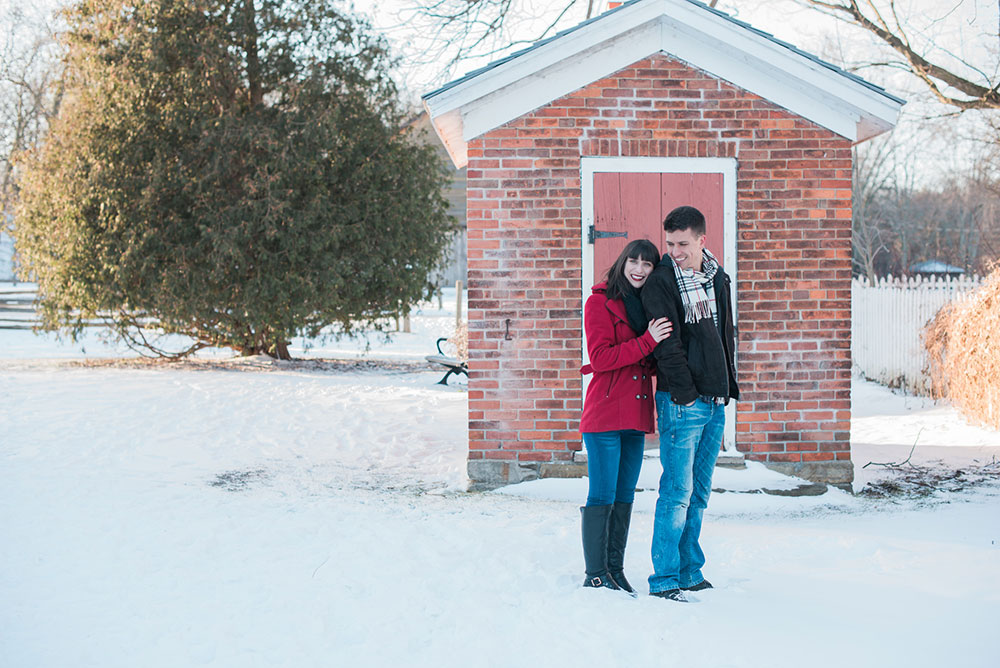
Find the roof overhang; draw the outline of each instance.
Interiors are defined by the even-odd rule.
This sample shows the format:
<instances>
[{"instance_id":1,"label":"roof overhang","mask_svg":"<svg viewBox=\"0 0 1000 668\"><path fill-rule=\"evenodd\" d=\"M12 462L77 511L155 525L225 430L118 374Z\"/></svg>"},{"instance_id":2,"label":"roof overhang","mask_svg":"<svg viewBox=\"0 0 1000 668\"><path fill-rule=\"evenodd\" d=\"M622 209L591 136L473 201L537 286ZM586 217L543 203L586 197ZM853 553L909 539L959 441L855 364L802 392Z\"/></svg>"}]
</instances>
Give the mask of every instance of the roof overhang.
<instances>
[{"instance_id":1,"label":"roof overhang","mask_svg":"<svg viewBox=\"0 0 1000 668\"><path fill-rule=\"evenodd\" d=\"M514 119L645 58L661 52L762 97L855 143L893 129L904 101L867 82L694 0L635 0L511 56L475 71L422 97L435 129L458 168L467 164L467 142Z\"/></svg>"}]
</instances>

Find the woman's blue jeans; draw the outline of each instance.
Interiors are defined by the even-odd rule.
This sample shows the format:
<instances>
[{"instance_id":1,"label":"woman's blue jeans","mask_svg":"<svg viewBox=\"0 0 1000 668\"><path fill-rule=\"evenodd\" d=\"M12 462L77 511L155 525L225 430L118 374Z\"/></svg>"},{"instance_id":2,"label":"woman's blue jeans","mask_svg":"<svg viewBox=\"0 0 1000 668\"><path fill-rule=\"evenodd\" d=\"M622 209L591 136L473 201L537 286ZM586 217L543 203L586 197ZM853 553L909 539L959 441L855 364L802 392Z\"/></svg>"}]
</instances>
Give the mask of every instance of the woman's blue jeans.
<instances>
[{"instance_id":1,"label":"woman's blue jeans","mask_svg":"<svg viewBox=\"0 0 1000 668\"><path fill-rule=\"evenodd\" d=\"M603 432L587 432L582 434L587 453L587 460L589 483L587 506L608 505L615 503L632 503L634 499L635 489L641 467L645 442L645 433L635 430L619 430Z\"/></svg>"},{"instance_id":2,"label":"woman's blue jeans","mask_svg":"<svg viewBox=\"0 0 1000 668\"><path fill-rule=\"evenodd\" d=\"M699 542L704 511L707 506L715 464L722 444L725 420L725 406L698 398L691 407L675 405L667 392L655 392L660 438L660 458L663 469L655 511L651 551L654 573L649 577L650 593L694 586L704 581L701 569L706 561Z\"/></svg>"}]
</instances>

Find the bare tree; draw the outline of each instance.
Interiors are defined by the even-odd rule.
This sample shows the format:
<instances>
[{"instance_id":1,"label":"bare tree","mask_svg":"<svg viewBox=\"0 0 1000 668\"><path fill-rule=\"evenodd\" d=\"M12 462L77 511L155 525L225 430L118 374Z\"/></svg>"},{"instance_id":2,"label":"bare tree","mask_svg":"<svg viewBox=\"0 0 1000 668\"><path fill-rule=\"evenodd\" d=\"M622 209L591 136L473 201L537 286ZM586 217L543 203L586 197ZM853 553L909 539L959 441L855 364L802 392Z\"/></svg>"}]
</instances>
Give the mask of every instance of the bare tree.
<instances>
[{"instance_id":1,"label":"bare tree","mask_svg":"<svg viewBox=\"0 0 1000 668\"><path fill-rule=\"evenodd\" d=\"M58 80L60 69L56 43L51 25L44 17L45 10L34 6L20 7L4 2L0 7L0 108L0 280L12 280L14 275L15 253L13 241L8 234L13 221L13 210L17 195L17 171L14 160L18 154L36 145L46 132L50 119L58 112L61 96Z\"/></svg>"},{"instance_id":2,"label":"bare tree","mask_svg":"<svg viewBox=\"0 0 1000 668\"><path fill-rule=\"evenodd\" d=\"M971 272L987 273L997 257L997 248L1000 243L1000 201L995 179L981 170L953 175L940 183L917 185L914 142L895 143L890 135L865 144L857 149L854 190L853 251L854 271L872 280L885 274L907 275L914 263L926 260L937 260Z\"/></svg>"},{"instance_id":3,"label":"bare tree","mask_svg":"<svg viewBox=\"0 0 1000 668\"><path fill-rule=\"evenodd\" d=\"M944 152L964 151L970 164L944 177L945 170L924 167L924 171L937 171L938 183L919 187L902 172L896 185L877 194L878 201L869 207L883 218L878 239L888 250L888 264L893 272L907 272L913 260L938 259L970 271L985 271L1000 255L1000 121L995 113L1000 107L1000 5L966 0L904 5L897 0L793 0L799 4L832 16L874 36L884 58L868 53L845 66L855 70L877 68L886 71L902 71L912 75L934 103L923 108L925 119L931 119L923 130L924 139L939 143L944 135L960 142L963 148L945 147ZM864 255L872 240L864 234L865 221L855 220L855 260ZM963 137L953 116L967 114L974 112L963 127L969 136ZM923 141L910 139L915 149ZM854 198L864 197L856 188Z\"/></svg>"},{"instance_id":4,"label":"bare tree","mask_svg":"<svg viewBox=\"0 0 1000 668\"><path fill-rule=\"evenodd\" d=\"M994 157L981 160L977 164L970 180L970 188L975 195L978 203L974 223L979 234L979 257L973 260L973 268L984 275L992 270L994 265L1000 258L1000 184L997 180L994 167L998 159ZM1000 147L995 147L999 152Z\"/></svg>"},{"instance_id":5,"label":"bare tree","mask_svg":"<svg viewBox=\"0 0 1000 668\"><path fill-rule=\"evenodd\" d=\"M8 6L0 17L5 32L0 36L0 203L4 216L2 227L9 219L11 209L17 194L17 173L14 160L18 153L36 145L44 135L50 121L58 112L62 96L60 79L61 67L52 20L38 12L31 14L22 7Z\"/></svg>"},{"instance_id":6,"label":"bare tree","mask_svg":"<svg viewBox=\"0 0 1000 668\"><path fill-rule=\"evenodd\" d=\"M434 63L441 71L441 76L448 76L460 62L478 58L490 57L519 45L528 44L548 36L573 21L592 17L597 0L561 0L556 7L546 6L539 8L524 0L413 0L399 14L396 28L406 33L421 65ZM411 42L419 40L419 46Z\"/></svg>"},{"instance_id":7,"label":"bare tree","mask_svg":"<svg viewBox=\"0 0 1000 668\"><path fill-rule=\"evenodd\" d=\"M880 201L893 187L897 174L899 145L890 137L873 140L855 148L852 175L853 204L852 221L852 257L855 274L863 275L873 282L877 279L876 259L889 250L885 236L885 228L887 224Z\"/></svg>"},{"instance_id":8,"label":"bare tree","mask_svg":"<svg viewBox=\"0 0 1000 668\"><path fill-rule=\"evenodd\" d=\"M995 180L984 176L977 170L971 174L954 178L938 191L932 194L934 202L928 202L920 209L929 213L920 220L922 224L919 234L924 245L920 250L926 258L938 258L971 272L988 273L991 264L997 257L997 243L1000 238L1000 222L998 218L998 189Z\"/></svg>"},{"instance_id":9,"label":"bare tree","mask_svg":"<svg viewBox=\"0 0 1000 668\"><path fill-rule=\"evenodd\" d=\"M894 52L895 57L881 62L871 61L866 66L901 68L916 76L938 101L961 111L1000 109L1000 60L995 46L1000 30L995 24L986 34L979 35L985 42L977 53L983 57L974 59L960 54L933 34L932 28L941 24L966 4L966 0L954 0L940 4L935 9L935 14L923 13L910 9L911 15L905 15L895 0L795 0L800 3L865 30Z\"/></svg>"}]
</instances>

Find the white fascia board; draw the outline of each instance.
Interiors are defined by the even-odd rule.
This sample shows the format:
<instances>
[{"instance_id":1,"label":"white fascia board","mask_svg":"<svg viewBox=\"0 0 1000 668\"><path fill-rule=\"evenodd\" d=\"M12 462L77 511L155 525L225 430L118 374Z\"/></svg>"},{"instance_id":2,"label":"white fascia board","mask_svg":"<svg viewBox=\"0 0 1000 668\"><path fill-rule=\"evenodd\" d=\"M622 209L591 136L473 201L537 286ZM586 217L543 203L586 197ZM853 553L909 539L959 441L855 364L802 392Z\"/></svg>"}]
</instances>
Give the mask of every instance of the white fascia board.
<instances>
[{"instance_id":1,"label":"white fascia board","mask_svg":"<svg viewBox=\"0 0 1000 668\"><path fill-rule=\"evenodd\" d=\"M434 116L425 100L424 106L432 120L431 124L457 169L464 167L467 163L467 142L463 138L462 130L463 122L461 113L456 109L439 116Z\"/></svg>"},{"instance_id":2,"label":"white fascia board","mask_svg":"<svg viewBox=\"0 0 1000 668\"><path fill-rule=\"evenodd\" d=\"M659 27L657 21L643 24L591 48L575 58L563 60L544 70L535 72L514 86L494 91L472 102L463 109L463 139L467 141L578 89L624 68L659 51Z\"/></svg>"}]
</instances>

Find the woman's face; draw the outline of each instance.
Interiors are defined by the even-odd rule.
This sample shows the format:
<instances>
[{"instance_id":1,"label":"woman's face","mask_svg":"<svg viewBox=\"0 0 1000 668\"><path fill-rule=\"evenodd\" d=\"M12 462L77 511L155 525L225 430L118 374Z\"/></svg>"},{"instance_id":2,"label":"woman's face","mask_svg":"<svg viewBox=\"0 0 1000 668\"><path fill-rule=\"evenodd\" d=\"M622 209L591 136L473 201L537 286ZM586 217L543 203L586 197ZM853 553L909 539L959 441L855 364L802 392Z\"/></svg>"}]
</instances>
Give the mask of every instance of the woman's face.
<instances>
[{"instance_id":1,"label":"woman's face","mask_svg":"<svg viewBox=\"0 0 1000 668\"><path fill-rule=\"evenodd\" d=\"M653 263L645 260L634 258L628 258L625 264L624 271L625 276L631 285L636 288L641 288L652 271L654 267Z\"/></svg>"}]
</instances>

